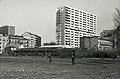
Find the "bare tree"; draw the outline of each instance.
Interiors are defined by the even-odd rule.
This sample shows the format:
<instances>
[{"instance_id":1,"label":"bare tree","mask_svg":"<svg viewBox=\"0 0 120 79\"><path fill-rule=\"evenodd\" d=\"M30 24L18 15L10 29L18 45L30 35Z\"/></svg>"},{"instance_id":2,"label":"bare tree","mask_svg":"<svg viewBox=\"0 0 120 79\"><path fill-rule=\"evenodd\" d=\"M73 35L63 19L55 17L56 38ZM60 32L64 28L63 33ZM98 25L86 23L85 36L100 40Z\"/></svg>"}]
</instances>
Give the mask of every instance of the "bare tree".
<instances>
[{"instance_id":1,"label":"bare tree","mask_svg":"<svg viewBox=\"0 0 120 79\"><path fill-rule=\"evenodd\" d=\"M120 48L120 8L115 8L116 12L114 14L114 23L115 27L114 34L114 38L115 48Z\"/></svg>"},{"instance_id":2,"label":"bare tree","mask_svg":"<svg viewBox=\"0 0 120 79\"><path fill-rule=\"evenodd\" d=\"M116 29L116 30L120 30L120 8L115 8L116 12L114 14L114 22Z\"/></svg>"}]
</instances>

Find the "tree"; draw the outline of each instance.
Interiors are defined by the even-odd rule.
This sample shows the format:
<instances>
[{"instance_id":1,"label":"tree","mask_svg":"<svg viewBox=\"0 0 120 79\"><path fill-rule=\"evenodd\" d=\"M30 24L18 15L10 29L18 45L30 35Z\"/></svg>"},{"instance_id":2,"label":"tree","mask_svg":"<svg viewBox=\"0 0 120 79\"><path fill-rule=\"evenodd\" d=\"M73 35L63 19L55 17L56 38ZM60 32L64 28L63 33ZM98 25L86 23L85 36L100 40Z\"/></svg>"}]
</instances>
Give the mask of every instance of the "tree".
<instances>
[{"instance_id":1,"label":"tree","mask_svg":"<svg viewBox=\"0 0 120 79\"><path fill-rule=\"evenodd\" d=\"M116 12L114 14L114 27L115 25L114 34L114 42L115 48L120 48L120 8L115 8Z\"/></svg>"},{"instance_id":2,"label":"tree","mask_svg":"<svg viewBox=\"0 0 120 79\"><path fill-rule=\"evenodd\" d=\"M114 23L116 28L114 29L119 30L120 30L120 8L115 8L116 12L114 14Z\"/></svg>"}]
</instances>

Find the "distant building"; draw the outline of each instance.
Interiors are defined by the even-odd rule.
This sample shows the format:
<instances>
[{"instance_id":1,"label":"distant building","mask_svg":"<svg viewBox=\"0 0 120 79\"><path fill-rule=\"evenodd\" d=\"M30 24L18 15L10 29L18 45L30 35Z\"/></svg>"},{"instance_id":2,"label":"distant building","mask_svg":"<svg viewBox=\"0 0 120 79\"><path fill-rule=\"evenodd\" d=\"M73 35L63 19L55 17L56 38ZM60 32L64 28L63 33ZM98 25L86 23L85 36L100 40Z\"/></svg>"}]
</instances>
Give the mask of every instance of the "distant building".
<instances>
[{"instance_id":1,"label":"distant building","mask_svg":"<svg viewBox=\"0 0 120 79\"><path fill-rule=\"evenodd\" d=\"M63 7L59 7L56 13L56 40L57 44L62 45L68 45L73 47L71 48L79 48L80 46L80 37L86 36L93 37L91 36L96 36L97 19L97 16L94 14L80 10L72 7L66 6L61 6Z\"/></svg>"},{"instance_id":2,"label":"distant building","mask_svg":"<svg viewBox=\"0 0 120 79\"><path fill-rule=\"evenodd\" d=\"M113 43L111 41L104 39L99 39L98 42L98 50L103 51L113 50Z\"/></svg>"},{"instance_id":3,"label":"distant building","mask_svg":"<svg viewBox=\"0 0 120 79\"><path fill-rule=\"evenodd\" d=\"M105 51L109 50L113 50L113 43L109 40L103 39L96 37L81 37L81 41L80 39L81 43L80 45L82 49L93 50Z\"/></svg>"},{"instance_id":4,"label":"distant building","mask_svg":"<svg viewBox=\"0 0 120 79\"><path fill-rule=\"evenodd\" d=\"M81 37L80 40L80 45L81 49L94 50L98 50L98 37L96 36L94 37Z\"/></svg>"},{"instance_id":5,"label":"distant building","mask_svg":"<svg viewBox=\"0 0 120 79\"><path fill-rule=\"evenodd\" d=\"M7 43L6 47L14 47L19 49L22 48L28 48L29 44L29 39L24 38L23 36L15 35L9 35L8 39L8 43Z\"/></svg>"},{"instance_id":6,"label":"distant building","mask_svg":"<svg viewBox=\"0 0 120 79\"><path fill-rule=\"evenodd\" d=\"M114 30L102 30L104 31L100 33L100 39L102 39L113 42L114 40Z\"/></svg>"},{"instance_id":7,"label":"distant building","mask_svg":"<svg viewBox=\"0 0 120 79\"><path fill-rule=\"evenodd\" d=\"M7 35L15 35L15 26L10 26L6 25L1 27L0 28L0 34Z\"/></svg>"},{"instance_id":8,"label":"distant building","mask_svg":"<svg viewBox=\"0 0 120 79\"><path fill-rule=\"evenodd\" d=\"M114 30L104 30L100 33L100 37L106 37L110 35L111 34L113 34Z\"/></svg>"},{"instance_id":9,"label":"distant building","mask_svg":"<svg viewBox=\"0 0 120 79\"><path fill-rule=\"evenodd\" d=\"M41 46L41 37L35 34L33 34L29 32L26 32L22 34L23 37L29 39L30 40L29 43L29 47L31 47L32 48Z\"/></svg>"},{"instance_id":10,"label":"distant building","mask_svg":"<svg viewBox=\"0 0 120 79\"><path fill-rule=\"evenodd\" d=\"M2 54L2 52L8 43L8 36L4 36L3 34L0 34L0 54Z\"/></svg>"}]
</instances>

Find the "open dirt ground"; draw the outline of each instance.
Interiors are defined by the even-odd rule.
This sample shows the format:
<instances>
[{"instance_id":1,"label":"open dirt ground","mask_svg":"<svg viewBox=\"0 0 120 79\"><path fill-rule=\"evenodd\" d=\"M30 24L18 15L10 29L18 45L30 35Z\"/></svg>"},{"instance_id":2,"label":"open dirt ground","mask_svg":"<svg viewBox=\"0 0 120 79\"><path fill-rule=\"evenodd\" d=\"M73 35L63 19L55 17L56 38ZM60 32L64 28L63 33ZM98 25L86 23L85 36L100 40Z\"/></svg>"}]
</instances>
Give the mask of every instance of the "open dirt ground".
<instances>
[{"instance_id":1,"label":"open dirt ground","mask_svg":"<svg viewBox=\"0 0 120 79\"><path fill-rule=\"evenodd\" d=\"M0 79L120 79L120 60L110 60L92 59L76 59L75 63L76 63L75 65L71 65L71 59L68 58L68 59L53 58L52 64L51 62L50 64L47 58L44 58L34 57L34 59L29 57L30 58L21 57L23 58L5 57L0 57Z\"/></svg>"}]
</instances>

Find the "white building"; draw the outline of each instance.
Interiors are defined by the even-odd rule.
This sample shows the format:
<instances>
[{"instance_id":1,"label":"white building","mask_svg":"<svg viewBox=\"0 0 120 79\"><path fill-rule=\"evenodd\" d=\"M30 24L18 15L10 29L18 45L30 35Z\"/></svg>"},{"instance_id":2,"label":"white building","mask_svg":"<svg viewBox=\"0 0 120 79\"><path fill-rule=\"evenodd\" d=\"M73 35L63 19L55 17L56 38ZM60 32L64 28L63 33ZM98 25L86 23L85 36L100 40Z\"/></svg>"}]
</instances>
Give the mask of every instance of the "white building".
<instances>
[{"instance_id":1,"label":"white building","mask_svg":"<svg viewBox=\"0 0 120 79\"><path fill-rule=\"evenodd\" d=\"M29 39L29 47L31 47L32 48L41 46L41 37L35 34L33 34L29 32L26 32L22 34L23 37L27 39Z\"/></svg>"},{"instance_id":2,"label":"white building","mask_svg":"<svg viewBox=\"0 0 120 79\"><path fill-rule=\"evenodd\" d=\"M87 36L91 36L89 37L96 36L97 19L97 16L91 13L80 10L72 7L66 6L61 6L63 7L59 7L56 13L56 40L58 44L63 45L69 45L73 47L73 48L78 47L80 47L80 37Z\"/></svg>"},{"instance_id":3,"label":"white building","mask_svg":"<svg viewBox=\"0 0 120 79\"><path fill-rule=\"evenodd\" d=\"M4 48L5 48L8 43L8 36L3 36L3 34L0 34L0 53L1 55Z\"/></svg>"},{"instance_id":4,"label":"white building","mask_svg":"<svg viewBox=\"0 0 120 79\"><path fill-rule=\"evenodd\" d=\"M9 35L8 38L9 41L7 45L5 46L8 47L12 47L13 48L14 47L18 49L23 48L28 48L29 47L28 43L29 45L29 39L24 38L23 36L17 35Z\"/></svg>"},{"instance_id":5,"label":"white building","mask_svg":"<svg viewBox=\"0 0 120 79\"><path fill-rule=\"evenodd\" d=\"M99 39L98 42L98 50L103 51L113 50L113 43L111 41L104 39Z\"/></svg>"}]
</instances>

